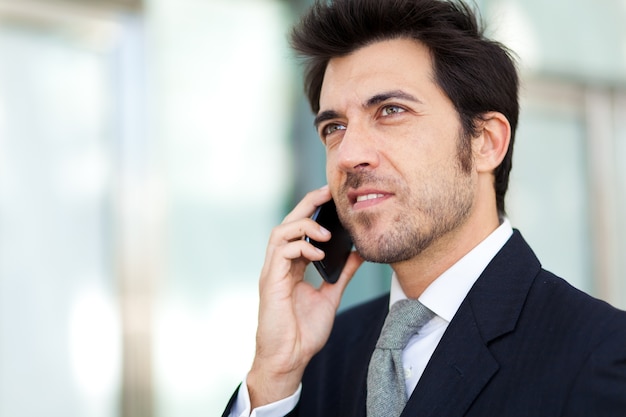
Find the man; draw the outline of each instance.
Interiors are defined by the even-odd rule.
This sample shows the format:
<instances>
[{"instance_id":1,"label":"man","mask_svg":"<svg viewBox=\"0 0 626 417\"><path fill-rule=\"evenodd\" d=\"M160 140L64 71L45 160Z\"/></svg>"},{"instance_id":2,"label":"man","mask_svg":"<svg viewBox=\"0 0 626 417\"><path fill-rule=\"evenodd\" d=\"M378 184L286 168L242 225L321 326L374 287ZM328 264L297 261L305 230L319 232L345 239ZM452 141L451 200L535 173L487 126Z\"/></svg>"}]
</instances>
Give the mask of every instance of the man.
<instances>
[{"instance_id":1,"label":"man","mask_svg":"<svg viewBox=\"0 0 626 417\"><path fill-rule=\"evenodd\" d=\"M471 10L461 3L432 0L337 0L315 4L291 35L294 48L307 58L306 87L320 137L326 149L328 186L309 193L271 234L260 280L260 304L256 354L251 369L223 415L362 416L586 416L626 416L626 314L580 292L542 268L533 252L505 218L504 204L518 114L516 67L504 47L484 37ZM332 198L356 245L337 283L314 287L302 280L307 263L322 259L325 255L302 238L327 241L330 234L309 218L317 207ZM363 260L390 264L394 270L391 293L334 317L344 289ZM403 321L415 326L399 350L384 345L394 323ZM417 313L389 314L408 304L419 305Z\"/></svg>"}]
</instances>

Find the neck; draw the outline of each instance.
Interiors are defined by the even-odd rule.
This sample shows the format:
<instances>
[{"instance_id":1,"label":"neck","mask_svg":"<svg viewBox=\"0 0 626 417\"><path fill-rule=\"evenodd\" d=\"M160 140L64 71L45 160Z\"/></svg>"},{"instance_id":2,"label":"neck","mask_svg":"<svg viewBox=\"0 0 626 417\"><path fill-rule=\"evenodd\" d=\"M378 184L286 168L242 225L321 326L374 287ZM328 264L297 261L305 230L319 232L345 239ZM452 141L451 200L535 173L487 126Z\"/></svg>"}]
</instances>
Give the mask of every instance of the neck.
<instances>
[{"instance_id":1,"label":"neck","mask_svg":"<svg viewBox=\"0 0 626 417\"><path fill-rule=\"evenodd\" d=\"M391 265L405 294L410 298L418 298L430 284L492 233L499 225L499 218L495 206L491 211L474 210L472 215L461 225L434 241L431 245L418 255L411 259Z\"/></svg>"}]
</instances>

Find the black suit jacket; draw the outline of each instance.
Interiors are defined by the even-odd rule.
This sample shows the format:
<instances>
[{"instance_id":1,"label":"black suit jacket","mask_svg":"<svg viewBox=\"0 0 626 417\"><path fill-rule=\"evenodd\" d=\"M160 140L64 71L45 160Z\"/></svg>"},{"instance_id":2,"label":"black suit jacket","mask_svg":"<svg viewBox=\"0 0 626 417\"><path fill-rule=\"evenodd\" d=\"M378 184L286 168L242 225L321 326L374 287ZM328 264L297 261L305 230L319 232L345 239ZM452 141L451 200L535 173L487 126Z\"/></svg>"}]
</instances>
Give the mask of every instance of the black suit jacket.
<instances>
[{"instance_id":1,"label":"black suit jacket","mask_svg":"<svg viewBox=\"0 0 626 417\"><path fill-rule=\"evenodd\" d=\"M577 290L561 279L542 269L538 259L516 230L511 238L483 272L462 303L430 360L402 415L406 417L511 416L626 417L626 312L618 310ZM328 343L312 360L305 372L300 402L290 416L309 417L364 417L368 363L388 310L389 294L346 311L337 317Z\"/></svg>"}]
</instances>

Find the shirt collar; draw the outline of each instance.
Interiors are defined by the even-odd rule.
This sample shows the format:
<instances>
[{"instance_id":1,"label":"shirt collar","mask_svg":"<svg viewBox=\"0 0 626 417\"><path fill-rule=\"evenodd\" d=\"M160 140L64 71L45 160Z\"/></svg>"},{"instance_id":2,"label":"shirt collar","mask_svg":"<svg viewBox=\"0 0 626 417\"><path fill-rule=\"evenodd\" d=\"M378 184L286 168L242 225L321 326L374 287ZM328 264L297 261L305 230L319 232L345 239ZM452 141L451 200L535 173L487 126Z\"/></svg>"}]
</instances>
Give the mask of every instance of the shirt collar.
<instances>
[{"instance_id":1,"label":"shirt collar","mask_svg":"<svg viewBox=\"0 0 626 417\"><path fill-rule=\"evenodd\" d=\"M445 320L450 322L473 285L483 271L512 235L513 231L509 220L504 218L500 226L485 239L430 284L418 299L438 316ZM402 289L394 272L391 279L390 306L397 301L407 298Z\"/></svg>"}]
</instances>

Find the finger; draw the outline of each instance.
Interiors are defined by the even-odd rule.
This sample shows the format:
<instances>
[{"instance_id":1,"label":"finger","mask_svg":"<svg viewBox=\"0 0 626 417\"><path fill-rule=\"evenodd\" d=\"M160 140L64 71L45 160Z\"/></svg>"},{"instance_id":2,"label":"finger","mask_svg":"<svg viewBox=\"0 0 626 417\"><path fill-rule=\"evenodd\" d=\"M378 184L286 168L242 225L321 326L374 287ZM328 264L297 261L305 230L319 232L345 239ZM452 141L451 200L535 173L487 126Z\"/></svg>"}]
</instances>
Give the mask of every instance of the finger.
<instances>
[{"instance_id":1,"label":"finger","mask_svg":"<svg viewBox=\"0 0 626 417\"><path fill-rule=\"evenodd\" d=\"M306 236L321 243L327 241L332 237L329 231L310 219L300 219L299 221L287 224L277 226L272 231L266 253L266 261L262 269L262 275L266 275L278 265L280 265L282 271L286 271L290 269L290 265L281 265L281 261L287 260L290 262L299 258L304 258L308 261L315 261L323 259L325 255L324 252L302 238Z\"/></svg>"},{"instance_id":2,"label":"finger","mask_svg":"<svg viewBox=\"0 0 626 417\"><path fill-rule=\"evenodd\" d=\"M310 261L315 261L323 259L325 255L322 250L303 240L297 240L283 246L278 250L276 251L276 255L282 259L293 260L301 258L304 258Z\"/></svg>"},{"instance_id":3,"label":"finger","mask_svg":"<svg viewBox=\"0 0 626 417\"><path fill-rule=\"evenodd\" d=\"M309 192L305 196L284 219L282 223L288 223L298 219L311 217L311 215L315 212L316 208L331 199L331 195L328 186L326 185L318 189Z\"/></svg>"},{"instance_id":4,"label":"finger","mask_svg":"<svg viewBox=\"0 0 626 417\"><path fill-rule=\"evenodd\" d=\"M329 231L308 217L289 223L284 223L274 228L270 236L270 245L279 246L293 241L300 240L307 236L317 241L327 241L330 239L331 235Z\"/></svg>"},{"instance_id":5,"label":"finger","mask_svg":"<svg viewBox=\"0 0 626 417\"><path fill-rule=\"evenodd\" d=\"M261 275L261 283L276 282L282 281L285 278L290 277L296 281L300 281L304 279L304 269L309 262L323 259L325 256L324 252L304 240L298 240L276 248L273 252L267 259ZM293 268L298 262L301 263L300 267L303 274L293 274L294 270Z\"/></svg>"}]
</instances>

